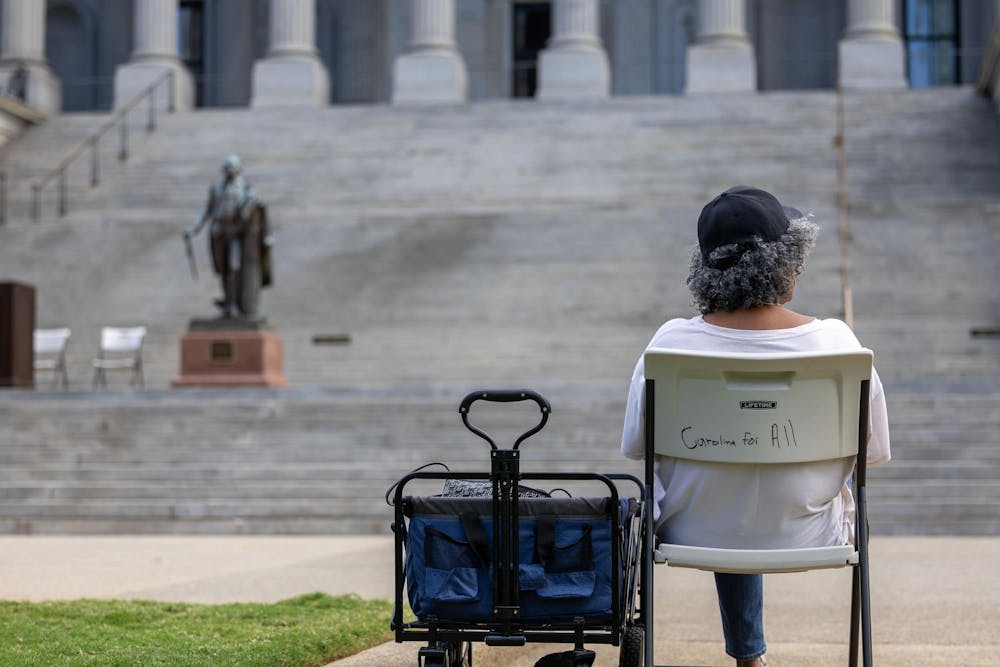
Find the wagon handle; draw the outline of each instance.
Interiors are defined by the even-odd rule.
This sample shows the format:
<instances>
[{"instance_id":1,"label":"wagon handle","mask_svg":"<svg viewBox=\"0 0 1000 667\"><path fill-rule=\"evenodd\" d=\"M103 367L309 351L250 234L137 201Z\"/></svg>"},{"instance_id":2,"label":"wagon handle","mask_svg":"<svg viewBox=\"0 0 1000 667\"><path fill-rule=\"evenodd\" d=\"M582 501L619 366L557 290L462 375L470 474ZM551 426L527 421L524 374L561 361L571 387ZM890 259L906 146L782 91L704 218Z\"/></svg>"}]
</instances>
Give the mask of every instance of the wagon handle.
<instances>
[{"instance_id":1,"label":"wagon handle","mask_svg":"<svg viewBox=\"0 0 1000 667\"><path fill-rule=\"evenodd\" d=\"M517 450L522 441L533 435L542 429L546 423L551 410L549 402L542 396L533 390L523 389L507 389L505 390L480 390L472 392L463 399L459 407L459 412L466 427L471 431L488 442L493 450L497 450L498 448L492 438L484 431L469 422L468 416L471 404L479 400L494 402L514 402L526 400L531 400L537 403L541 412L541 420L536 426L519 436L512 449Z\"/></svg>"}]
</instances>

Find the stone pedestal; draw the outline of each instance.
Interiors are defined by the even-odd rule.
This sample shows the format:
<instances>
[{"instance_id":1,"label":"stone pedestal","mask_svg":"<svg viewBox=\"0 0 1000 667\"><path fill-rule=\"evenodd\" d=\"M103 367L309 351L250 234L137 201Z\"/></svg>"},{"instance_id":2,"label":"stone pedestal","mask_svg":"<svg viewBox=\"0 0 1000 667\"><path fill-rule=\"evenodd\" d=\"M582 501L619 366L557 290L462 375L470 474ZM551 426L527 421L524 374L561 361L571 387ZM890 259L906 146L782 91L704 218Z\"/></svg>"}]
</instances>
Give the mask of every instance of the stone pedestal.
<instances>
[{"instance_id":1,"label":"stone pedestal","mask_svg":"<svg viewBox=\"0 0 1000 667\"><path fill-rule=\"evenodd\" d=\"M463 103L467 98L468 81L465 64L457 49L454 36L455 9L453 0L414 0L410 43L406 52L397 57L394 63L392 100L393 104L450 103Z\"/></svg>"},{"instance_id":2,"label":"stone pedestal","mask_svg":"<svg viewBox=\"0 0 1000 667\"><path fill-rule=\"evenodd\" d=\"M155 92L155 105L158 110L189 110L194 106L195 98L194 82L192 76L179 60L151 59L127 63L118 67L115 72L114 87L115 93L114 108L121 108L147 89L169 71L173 71L173 81L160 83ZM141 109L145 109L144 103Z\"/></svg>"},{"instance_id":3,"label":"stone pedestal","mask_svg":"<svg viewBox=\"0 0 1000 667\"><path fill-rule=\"evenodd\" d=\"M748 44L716 44L692 45L687 51L686 93L718 92L746 92L756 90L756 66L753 48Z\"/></svg>"},{"instance_id":4,"label":"stone pedestal","mask_svg":"<svg viewBox=\"0 0 1000 667\"><path fill-rule=\"evenodd\" d=\"M902 41L898 39L849 38L841 41L838 46L839 68L839 80L841 88L859 90L905 90L908 86L905 74L905 57Z\"/></svg>"},{"instance_id":5,"label":"stone pedestal","mask_svg":"<svg viewBox=\"0 0 1000 667\"><path fill-rule=\"evenodd\" d=\"M254 63L251 107L312 106L326 106L329 102L329 74L319 58L315 43L315 0L270 0L270 42L267 57Z\"/></svg>"},{"instance_id":6,"label":"stone pedestal","mask_svg":"<svg viewBox=\"0 0 1000 667\"><path fill-rule=\"evenodd\" d=\"M699 11L698 32L695 43L687 48L686 79L686 93L716 92L746 92L756 90L756 64L754 51L745 27L745 9L744 0L699 0L698 7Z\"/></svg>"},{"instance_id":7,"label":"stone pedestal","mask_svg":"<svg viewBox=\"0 0 1000 667\"><path fill-rule=\"evenodd\" d=\"M539 75L537 98L547 100L572 100L607 97L610 92L610 69L607 56L599 36L599 8L597 0L556 0L554 7L554 32L548 47L539 53Z\"/></svg>"},{"instance_id":8,"label":"stone pedestal","mask_svg":"<svg viewBox=\"0 0 1000 667\"><path fill-rule=\"evenodd\" d=\"M10 89L13 78L19 77L24 81L23 88L24 96L23 103L32 108L41 111L47 115L58 114L61 110L61 83L45 63L33 62L25 63L7 62L0 64L0 86L6 90Z\"/></svg>"},{"instance_id":9,"label":"stone pedestal","mask_svg":"<svg viewBox=\"0 0 1000 667\"><path fill-rule=\"evenodd\" d=\"M874 90L901 90L908 87L906 78L904 46L895 22L895 3L891 0L848 0L847 25L844 36L838 46L838 61L839 85L845 89Z\"/></svg>"},{"instance_id":10,"label":"stone pedestal","mask_svg":"<svg viewBox=\"0 0 1000 667\"><path fill-rule=\"evenodd\" d=\"M291 106L326 106L329 102L329 76L327 70L317 57L310 55L287 55L283 56L272 56L256 62L253 67L253 96L250 104L253 108Z\"/></svg>"},{"instance_id":11,"label":"stone pedestal","mask_svg":"<svg viewBox=\"0 0 1000 667\"><path fill-rule=\"evenodd\" d=\"M604 50L596 50L565 48L557 50L543 50L539 57L539 80L537 98L544 100L575 100L591 98L604 98L609 95L610 85L610 67Z\"/></svg>"},{"instance_id":12,"label":"stone pedestal","mask_svg":"<svg viewBox=\"0 0 1000 667\"><path fill-rule=\"evenodd\" d=\"M118 67L115 72L114 105L116 109L123 107L169 71L173 72L172 82L163 82L156 91L155 103L158 108L169 109L185 110L193 107L195 100L194 83L190 74L180 60L177 48L178 18L178 0L136 0L134 18L134 49L129 62Z\"/></svg>"},{"instance_id":13,"label":"stone pedestal","mask_svg":"<svg viewBox=\"0 0 1000 667\"><path fill-rule=\"evenodd\" d=\"M44 52L45 38L45 3L34 0L1 0L0 5L0 86L9 91L13 82L13 87L19 89L19 96L26 105L47 114L59 113L61 109L61 85L47 65Z\"/></svg>"},{"instance_id":14,"label":"stone pedestal","mask_svg":"<svg viewBox=\"0 0 1000 667\"><path fill-rule=\"evenodd\" d=\"M200 328L193 321L192 328L181 338L181 362L180 374L172 383L172 387L287 387L288 383L283 375L283 351L281 339L271 330L248 328L242 329Z\"/></svg>"},{"instance_id":15,"label":"stone pedestal","mask_svg":"<svg viewBox=\"0 0 1000 667\"><path fill-rule=\"evenodd\" d=\"M452 50L411 52L399 56L394 63L394 70L393 104L450 103L455 104L465 102L467 95L467 76L464 64L457 52Z\"/></svg>"}]
</instances>

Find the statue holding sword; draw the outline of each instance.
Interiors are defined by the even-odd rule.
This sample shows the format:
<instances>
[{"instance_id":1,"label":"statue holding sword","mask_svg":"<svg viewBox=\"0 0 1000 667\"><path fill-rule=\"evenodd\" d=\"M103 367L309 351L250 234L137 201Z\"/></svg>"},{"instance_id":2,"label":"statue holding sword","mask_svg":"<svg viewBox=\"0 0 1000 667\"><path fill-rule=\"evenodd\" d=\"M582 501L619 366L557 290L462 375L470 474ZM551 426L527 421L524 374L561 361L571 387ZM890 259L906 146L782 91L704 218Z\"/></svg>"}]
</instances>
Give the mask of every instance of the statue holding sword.
<instances>
[{"instance_id":1,"label":"statue holding sword","mask_svg":"<svg viewBox=\"0 0 1000 667\"><path fill-rule=\"evenodd\" d=\"M209 221L209 247L214 270L219 277L223 296L215 302L220 309L220 316L227 319L260 320L259 309L260 288L272 285L270 251L272 242L266 208L242 174L242 166L238 156L230 155L223 161L221 178L210 186L208 201L200 219L182 233L193 279L198 277L191 240Z\"/></svg>"}]
</instances>

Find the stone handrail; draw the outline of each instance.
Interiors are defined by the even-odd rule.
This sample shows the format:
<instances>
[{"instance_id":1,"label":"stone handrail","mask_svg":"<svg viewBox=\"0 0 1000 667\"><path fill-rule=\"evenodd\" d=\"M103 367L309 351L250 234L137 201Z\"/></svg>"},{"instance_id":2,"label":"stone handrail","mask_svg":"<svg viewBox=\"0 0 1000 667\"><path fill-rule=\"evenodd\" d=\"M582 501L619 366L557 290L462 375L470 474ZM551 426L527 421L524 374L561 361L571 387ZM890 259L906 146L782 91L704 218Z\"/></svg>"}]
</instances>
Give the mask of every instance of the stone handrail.
<instances>
[{"instance_id":1,"label":"stone handrail","mask_svg":"<svg viewBox=\"0 0 1000 667\"><path fill-rule=\"evenodd\" d=\"M27 105L22 101L5 92L0 91L0 110L9 114L27 123L36 124L44 121L47 117L45 113Z\"/></svg>"},{"instance_id":2,"label":"stone handrail","mask_svg":"<svg viewBox=\"0 0 1000 667\"><path fill-rule=\"evenodd\" d=\"M173 70L167 70L132 99L113 114L109 121L85 139L54 168L38 181L32 184L32 221L39 222L41 215L41 197L43 189L50 183L58 178L59 186L58 215L64 217L68 209L67 178L67 170L79 157L89 150L91 154L90 186L95 187L99 184L100 170L98 146L101 139L115 127L119 128L120 143L118 157L119 162L127 160L129 154L128 143L128 115L146 99L148 103L148 114L145 132L150 133L156 129L156 91L166 81L168 98L167 111L171 113L175 110L173 77Z\"/></svg>"}]
</instances>

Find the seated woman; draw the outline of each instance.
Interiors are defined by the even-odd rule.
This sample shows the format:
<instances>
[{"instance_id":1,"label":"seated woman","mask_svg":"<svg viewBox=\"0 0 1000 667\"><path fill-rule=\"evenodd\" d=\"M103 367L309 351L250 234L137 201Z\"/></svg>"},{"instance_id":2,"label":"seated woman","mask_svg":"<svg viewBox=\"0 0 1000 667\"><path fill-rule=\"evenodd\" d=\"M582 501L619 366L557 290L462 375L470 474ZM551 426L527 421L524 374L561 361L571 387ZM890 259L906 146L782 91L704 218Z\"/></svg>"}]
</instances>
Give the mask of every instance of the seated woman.
<instances>
[{"instance_id":1,"label":"seated woman","mask_svg":"<svg viewBox=\"0 0 1000 667\"><path fill-rule=\"evenodd\" d=\"M783 207L773 195L757 188L736 185L706 204L698 220L698 246L692 251L687 282L701 315L688 319L671 319L656 332L648 346L713 352L770 353L857 349L862 345L843 321L805 316L784 307L792 298L796 280L815 241L818 227L797 210ZM706 463L667 459L655 461L654 518L658 538L667 542L719 548L785 548L845 544L854 540L854 502L848 484L852 470L848 462L819 462L791 471L779 466L758 466L754 476L734 476L724 467ZM764 665L763 596L762 575L715 574L727 654L736 659L738 667ZM622 454L633 459L643 459L644 367L641 355L631 379L621 446ZM890 460L888 427L883 389L877 373L873 372L870 391L870 434L867 464L877 465Z\"/></svg>"}]
</instances>

